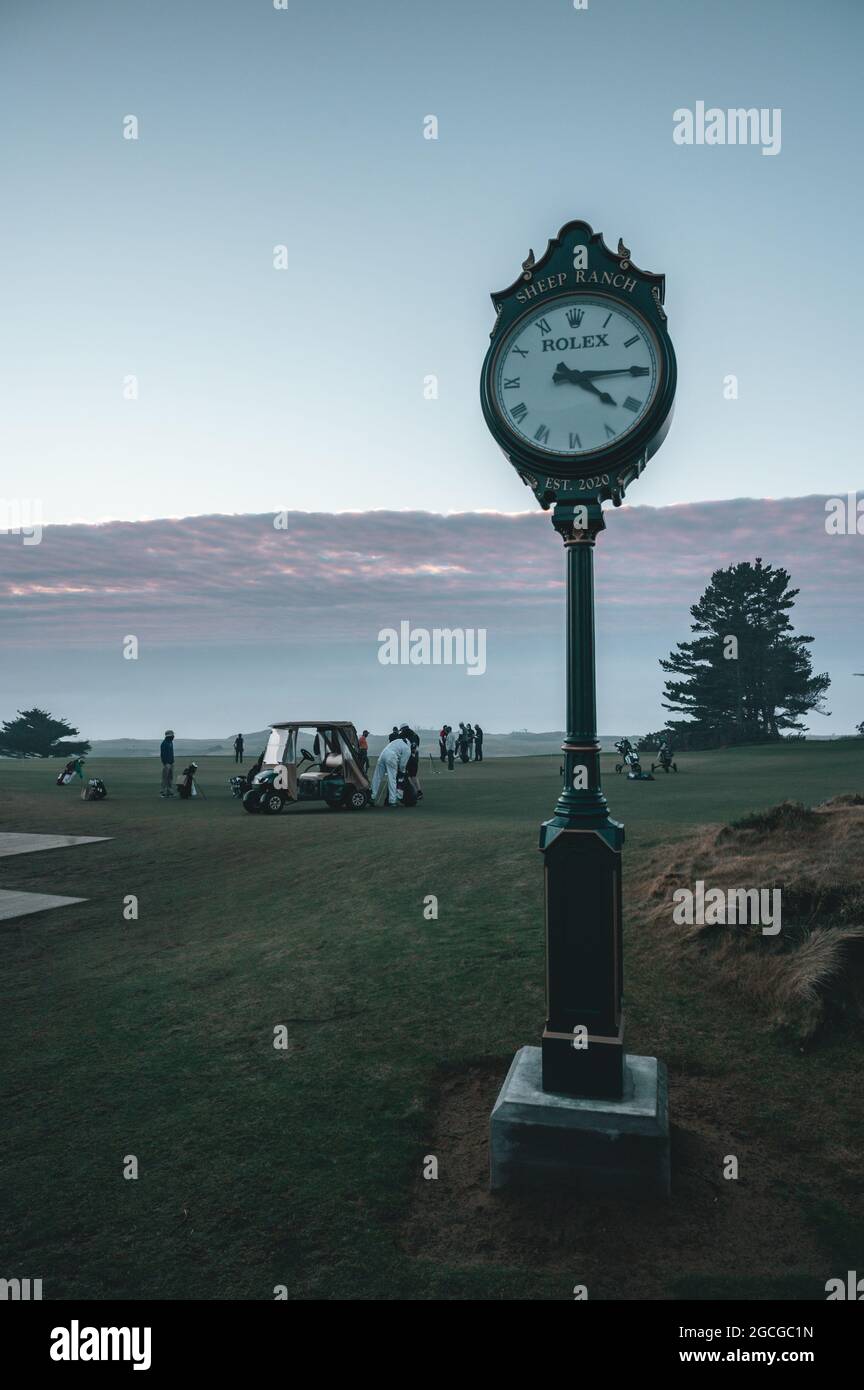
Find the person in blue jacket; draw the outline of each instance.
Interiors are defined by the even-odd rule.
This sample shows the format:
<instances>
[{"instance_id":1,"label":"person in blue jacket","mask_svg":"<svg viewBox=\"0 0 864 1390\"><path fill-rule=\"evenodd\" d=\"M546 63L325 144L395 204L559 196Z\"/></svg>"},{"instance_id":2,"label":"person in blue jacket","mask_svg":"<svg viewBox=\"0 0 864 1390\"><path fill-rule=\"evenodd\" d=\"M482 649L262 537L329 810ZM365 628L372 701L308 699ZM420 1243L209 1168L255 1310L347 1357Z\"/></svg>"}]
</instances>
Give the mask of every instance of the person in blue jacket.
<instances>
[{"instance_id":1,"label":"person in blue jacket","mask_svg":"<svg viewBox=\"0 0 864 1390\"><path fill-rule=\"evenodd\" d=\"M164 797L172 797L174 793L172 788L173 778L174 752L174 731L169 729L165 733L164 738L160 746L160 755L162 766L161 788L160 795Z\"/></svg>"}]
</instances>

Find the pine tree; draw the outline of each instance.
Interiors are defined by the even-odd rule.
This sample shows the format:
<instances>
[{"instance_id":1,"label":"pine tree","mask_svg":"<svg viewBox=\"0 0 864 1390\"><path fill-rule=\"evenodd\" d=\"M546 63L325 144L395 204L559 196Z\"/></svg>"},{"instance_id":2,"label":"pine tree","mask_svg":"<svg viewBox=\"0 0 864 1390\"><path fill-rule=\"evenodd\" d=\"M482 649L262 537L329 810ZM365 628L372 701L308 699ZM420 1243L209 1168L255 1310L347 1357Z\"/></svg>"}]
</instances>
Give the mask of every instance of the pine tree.
<instances>
[{"instance_id":1,"label":"pine tree","mask_svg":"<svg viewBox=\"0 0 864 1390\"><path fill-rule=\"evenodd\" d=\"M803 730L802 717L812 710L826 714L823 701L830 682L827 673L814 674L808 646L814 638L795 634L788 615L800 590L791 589L788 571L765 564L758 556L753 564L749 561L715 571L699 602L691 608L693 640L680 643L660 667L682 679L666 681L664 708L688 715L686 721L672 721L673 728L699 738L704 746L778 740L785 730Z\"/></svg>"},{"instance_id":2,"label":"pine tree","mask_svg":"<svg viewBox=\"0 0 864 1390\"><path fill-rule=\"evenodd\" d=\"M62 757L89 753L91 745L88 741L72 742L60 742L67 736L79 734L78 730L62 719L56 719L45 710L35 707L25 711L18 711L18 719L4 722L0 732L0 755L15 757L33 756L44 757Z\"/></svg>"}]
</instances>

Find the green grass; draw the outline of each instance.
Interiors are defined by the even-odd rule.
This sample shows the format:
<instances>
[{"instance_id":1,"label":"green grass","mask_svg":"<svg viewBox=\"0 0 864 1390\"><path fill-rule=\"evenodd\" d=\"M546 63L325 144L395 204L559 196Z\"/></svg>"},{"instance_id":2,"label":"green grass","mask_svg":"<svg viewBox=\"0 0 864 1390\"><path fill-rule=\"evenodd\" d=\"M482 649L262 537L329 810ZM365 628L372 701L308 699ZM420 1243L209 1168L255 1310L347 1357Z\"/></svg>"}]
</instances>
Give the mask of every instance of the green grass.
<instances>
[{"instance_id":1,"label":"green grass","mask_svg":"<svg viewBox=\"0 0 864 1390\"><path fill-rule=\"evenodd\" d=\"M42 1277L47 1298L270 1298L279 1283L295 1298L568 1298L567 1280L515 1267L452 1268L402 1254L399 1238L429 1131L429 1108L443 1067L459 1069L537 1040L543 1024L542 886L536 833L557 795L559 758L495 759L425 778L426 798L419 810L335 814L314 805L273 818L247 816L227 792L228 759L198 759L207 800L162 802L155 759L89 760L88 770L109 784L106 803L82 803L75 788L55 788L56 763L0 763L0 829L113 836L110 843L0 859L0 886L86 896L88 903L0 926L3 985L2 1277ZM819 1163L837 1166L836 1153L861 1151L860 1077L864 1056L860 1038L831 1041L804 1056L767 1031L753 1011L657 958L630 902L625 963L629 1051L654 1053L694 1075L742 1082L744 1119L756 1129L777 1126L807 1152L818 1188ZM864 740L682 755L679 772L642 785L615 776L608 756L603 773L612 813L627 825L624 885L645 851L707 822L727 821L786 799L810 803L864 786ZM823 1222L827 1257L846 1258L843 1213ZM138 896L139 920L124 921L124 896ZM138 1181L121 1177L126 1154L140 1162ZM425 895L439 898L438 921L423 919ZM273 1049L273 1029L287 1026L289 1047ZM715 1296L707 1253L703 1296Z\"/></svg>"}]
</instances>

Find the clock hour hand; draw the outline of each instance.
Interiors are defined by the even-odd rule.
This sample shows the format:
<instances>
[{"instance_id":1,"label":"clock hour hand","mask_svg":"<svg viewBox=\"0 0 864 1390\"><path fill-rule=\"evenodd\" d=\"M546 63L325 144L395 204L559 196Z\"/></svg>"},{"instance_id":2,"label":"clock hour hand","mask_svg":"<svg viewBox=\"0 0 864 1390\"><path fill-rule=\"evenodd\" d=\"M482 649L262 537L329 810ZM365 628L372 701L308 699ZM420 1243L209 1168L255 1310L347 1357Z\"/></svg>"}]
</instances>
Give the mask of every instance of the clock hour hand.
<instances>
[{"instance_id":1,"label":"clock hour hand","mask_svg":"<svg viewBox=\"0 0 864 1390\"><path fill-rule=\"evenodd\" d=\"M615 406L616 402L608 393L600 391L587 379L586 374L571 370L563 363L559 363L553 376L553 380L556 384L563 381L567 381L579 386L583 389L596 395L606 404Z\"/></svg>"}]
</instances>

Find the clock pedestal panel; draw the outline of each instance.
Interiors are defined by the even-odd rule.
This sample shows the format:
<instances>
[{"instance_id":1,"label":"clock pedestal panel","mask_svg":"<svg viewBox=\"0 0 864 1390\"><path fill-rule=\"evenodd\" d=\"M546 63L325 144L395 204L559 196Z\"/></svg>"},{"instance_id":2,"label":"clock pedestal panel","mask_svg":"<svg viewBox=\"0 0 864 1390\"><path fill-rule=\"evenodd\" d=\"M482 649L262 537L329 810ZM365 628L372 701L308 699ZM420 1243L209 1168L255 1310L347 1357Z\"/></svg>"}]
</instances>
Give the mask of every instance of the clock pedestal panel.
<instances>
[{"instance_id":1,"label":"clock pedestal panel","mask_svg":"<svg viewBox=\"0 0 864 1390\"><path fill-rule=\"evenodd\" d=\"M621 853L600 834L589 831L562 830L548 838L544 827L546 949L547 969L547 1021L542 1040L542 1084L544 1091L580 1096L620 1098L623 1092L623 1017L621 1007L622 962L621 885Z\"/></svg>"}]
</instances>

